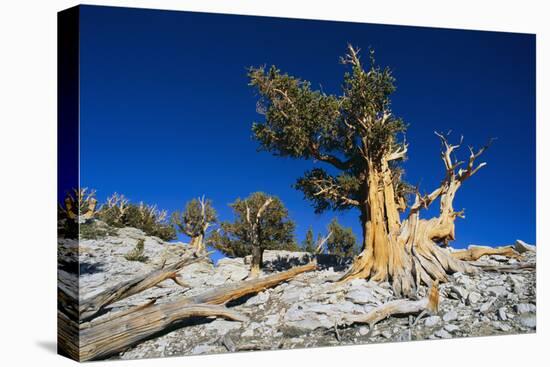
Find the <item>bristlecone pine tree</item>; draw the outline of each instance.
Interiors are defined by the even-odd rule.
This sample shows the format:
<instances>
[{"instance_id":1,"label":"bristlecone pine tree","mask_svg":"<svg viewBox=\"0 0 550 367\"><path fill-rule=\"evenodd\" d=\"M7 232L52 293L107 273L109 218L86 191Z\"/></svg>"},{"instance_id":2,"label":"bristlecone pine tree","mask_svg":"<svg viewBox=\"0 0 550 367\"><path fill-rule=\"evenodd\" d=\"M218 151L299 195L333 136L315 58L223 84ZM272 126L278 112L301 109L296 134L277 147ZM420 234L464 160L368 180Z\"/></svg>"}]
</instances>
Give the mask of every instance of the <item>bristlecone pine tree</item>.
<instances>
[{"instance_id":1,"label":"bristlecone pine tree","mask_svg":"<svg viewBox=\"0 0 550 367\"><path fill-rule=\"evenodd\" d=\"M137 204L132 203L123 195L114 192L101 207L96 216L109 225L115 227L125 227L125 226L137 228L143 230L146 234L156 236L166 241L172 240L176 238L176 232L172 225L167 222L167 211L157 209L156 205L148 205L141 202Z\"/></svg>"},{"instance_id":2,"label":"bristlecone pine tree","mask_svg":"<svg viewBox=\"0 0 550 367\"><path fill-rule=\"evenodd\" d=\"M58 229L60 234L67 238L77 238L79 233L79 225L93 218L96 214L97 201L95 197L95 191L87 188L75 188L71 192L67 192L63 204L64 205L58 204L58 222L62 226Z\"/></svg>"},{"instance_id":3,"label":"bristlecone pine tree","mask_svg":"<svg viewBox=\"0 0 550 367\"><path fill-rule=\"evenodd\" d=\"M463 183L486 164L475 162L488 146L476 151L472 150L466 163L455 160L454 153L460 145L450 145L446 135L438 134L443 146L442 159L445 166L444 176L440 186L429 194L423 196L416 192L414 203L409 205L406 200L410 187L402 179L401 161L405 159L408 147L403 136L407 126L401 119L393 115L390 108L390 96L395 89L393 76L388 68L383 69L376 65L372 51L369 68L364 69L356 49L349 45L347 55L340 61L352 69L344 75L342 96L329 95L312 89L310 83L283 73L274 66L267 70L262 67L249 69L250 84L259 92L258 112L265 115L265 121L253 124L253 132L262 149L280 156L314 160L328 164L334 174L318 167L306 173L295 185L314 205L316 212L355 208L359 210L363 236L362 251L355 259L351 267L341 280L360 278L391 282L396 295L413 295L421 282L429 286L434 280L445 281L449 272L475 272L474 267L456 258L440 247L455 239L455 219L463 214L453 209L453 198ZM437 199L440 203L439 216L429 219L420 219L419 212Z\"/></svg>"},{"instance_id":4,"label":"bristlecone pine tree","mask_svg":"<svg viewBox=\"0 0 550 367\"><path fill-rule=\"evenodd\" d=\"M208 240L213 246L227 255L234 257L242 257L252 254L251 276L257 276L263 264L263 253L265 249L292 250L297 249L294 237L295 223L289 219L287 210L281 200L274 196L270 196L261 192L256 192L243 199L238 199L231 204L235 217L235 222L221 222L219 231L213 233Z\"/></svg>"},{"instance_id":5,"label":"bristlecone pine tree","mask_svg":"<svg viewBox=\"0 0 550 367\"><path fill-rule=\"evenodd\" d=\"M210 200L205 199L204 196L202 198L194 199L187 203L184 211L182 212L177 211L172 214L171 221L174 226L182 233L190 237L191 239L190 246L198 251L205 251L205 240L207 232L212 225L217 222L217 214Z\"/></svg>"},{"instance_id":6,"label":"bristlecone pine tree","mask_svg":"<svg viewBox=\"0 0 550 367\"><path fill-rule=\"evenodd\" d=\"M340 257L351 257L358 254L357 242L355 237L351 228L342 226L335 217L330 223L328 227L328 230L331 235L326 241L327 253Z\"/></svg>"}]
</instances>

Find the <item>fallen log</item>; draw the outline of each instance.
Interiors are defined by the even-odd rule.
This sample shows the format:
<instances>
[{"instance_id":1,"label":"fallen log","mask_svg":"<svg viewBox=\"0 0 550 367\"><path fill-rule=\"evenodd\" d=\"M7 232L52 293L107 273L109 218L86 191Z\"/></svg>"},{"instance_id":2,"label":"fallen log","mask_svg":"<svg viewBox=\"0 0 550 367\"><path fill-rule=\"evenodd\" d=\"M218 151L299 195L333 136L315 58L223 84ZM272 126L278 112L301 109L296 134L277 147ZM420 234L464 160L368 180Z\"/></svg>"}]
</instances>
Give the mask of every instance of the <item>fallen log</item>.
<instances>
[{"instance_id":1,"label":"fallen log","mask_svg":"<svg viewBox=\"0 0 550 367\"><path fill-rule=\"evenodd\" d=\"M72 359L78 360L79 342L79 326L78 322L72 319L60 310L57 310L57 326L58 330L57 337L58 350L59 354L66 356Z\"/></svg>"},{"instance_id":2,"label":"fallen log","mask_svg":"<svg viewBox=\"0 0 550 367\"><path fill-rule=\"evenodd\" d=\"M58 309L70 317L74 320L78 320L78 295L79 287L77 275L60 269L58 271L58 286L57 290L58 298L57 296L58 304Z\"/></svg>"},{"instance_id":3,"label":"fallen log","mask_svg":"<svg viewBox=\"0 0 550 367\"><path fill-rule=\"evenodd\" d=\"M223 306L202 304L184 304L180 301L148 306L135 312L87 327L81 328L80 333L79 361L86 361L108 356L121 351L153 335L162 331L178 322L191 317L203 317L214 316L237 321L247 321L246 317L237 312Z\"/></svg>"},{"instance_id":4,"label":"fallen log","mask_svg":"<svg viewBox=\"0 0 550 367\"><path fill-rule=\"evenodd\" d=\"M473 261L477 260L483 256L488 255L499 255L519 259L521 258L521 255L517 252L510 246L496 248L480 247L476 246L472 246L467 249L453 252L451 254L453 257L459 260L469 261Z\"/></svg>"},{"instance_id":5,"label":"fallen log","mask_svg":"<svg viewBox=\"0 0 550 367\"><path fill-rule=\"evenodd\" d=\"M308 264L279 273L264 277L228 285L190 297L181 297L168 303L153 305L153 301L130 310L121 311L107 316L103 319L97 319L80 325L80 349L77 359L84 361L105 357L124 350L129 347L162 331L176 323L191 317L197 317L216 316L238 321L245 321L246 317L221 305L249 294L256 293L290 279L302 273L316 269L316 262Z\"/></svg>"},{"instance_id":6,"label":"fallen log","mask_svg":"<svg viewBox=\"0 0 550 367\"><path fill-rule=\"evenodd\" d=\"M113 286L81 302L79 306L80 318L82 320L89 319L98 314L102 309L111 304L146 290L158 284L167 279L171 279L178 284L182 285L177 278L177 273L184 267L196 262L203 260L206 256L198 257L187 257L169 265L164 265L160 268Z\"/></svg>"},{"instance_id":7,"label":"fallen log","mask_svg":"<svg viewBox=\"0 0 550 367\"><path fill-rule=\"evenodd\" d=\"M302 273L316 269L317 264L314 260L308 264L292 268L286 271L278 273L261 278L252 279L227 285L193 296L187 298L188 303L195 304L199 303L218 304L224 304L231 301L252 293L257 293L268 288L270 288L280 283L290 279Z\"/></svg>"}]
</instances>

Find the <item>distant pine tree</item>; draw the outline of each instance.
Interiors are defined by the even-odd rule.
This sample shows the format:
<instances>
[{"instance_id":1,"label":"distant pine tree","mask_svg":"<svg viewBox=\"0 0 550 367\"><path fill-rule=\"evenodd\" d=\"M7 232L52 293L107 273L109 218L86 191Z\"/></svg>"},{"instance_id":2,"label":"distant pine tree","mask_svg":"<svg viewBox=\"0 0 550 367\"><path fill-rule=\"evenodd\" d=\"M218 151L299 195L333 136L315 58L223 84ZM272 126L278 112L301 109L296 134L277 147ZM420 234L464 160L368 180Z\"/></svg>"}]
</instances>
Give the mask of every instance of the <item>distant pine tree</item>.
<instances>
[{"instance_id":1,"label":"distant pine tree","mask_svg":"<svg viewBox=\"0 0 550 367\"><path fill-rule=\"evenodd\" d=\"M113 193L101 207L96 216L109 225L117 228L126 227L131 227L140 229L149 235L158 237L166 241L172 240L176 238L176 232L173 226L167 222L167 210L158 210L155 205L148 205L141 202L138 204L131 203L124 195Z\"/></svg>"},{"instance_id":2,"label":"distant pine tree","mask_svg":"<svg viewBox=\"0 0 550 367\"><path fill-rule=\"evenodd\" d=\"M305 239L302 243L302 250L309 253L314 253L316 249L315 243L314 240L314 234L312 228L310 227L307 232L306 235Z\"/></svg>"},{"instance_id":3,"label":"distant pine tree","mask_svg":"<svg viewBox=\"0 0 550 367\"><path fill-rule=\"evenodd\" d=\"M356 238L355 237L351 228L341 226L337 219L333 218L328 227L329 232L331 235L326 243L328 253L334 255L341 257L352 257L358 254L359 250Z\"/></svg>"},{"instance_id":4,"label":"distant pine tree","mask_svg":"<svg viewBox=\"0 0 550 367\"><path fill-rule=\"evenodd\" d=\"M171 223L182 233L192 238L189 245L199 251L205 251L205 245L204 240L208 230L213 224L217 222L217 214L212 205L211 201L202 197L203 198L194 199L187 203L184 211L182 212L177 211L172 214Z\"/></svg>"},{"instance_id":5,"label":"distant pine tree","mask_svg":"<svg viewBox=\"0 0 550 367\"><path fill-rule=\"evenodd\" d=\"M225 254L232 257L242 257L252 254L252 271L253 275L257 274L262 265L264 249L296 251L298 248L294 239L295 223L288 217L288 211L280 199L261 192L256 192L243 199L238 199L230 205L233 210L235 218L234 222L225 221L220 224L220 230L212 234L208 239L208 243Z\"/></svg>"}]
</instances>

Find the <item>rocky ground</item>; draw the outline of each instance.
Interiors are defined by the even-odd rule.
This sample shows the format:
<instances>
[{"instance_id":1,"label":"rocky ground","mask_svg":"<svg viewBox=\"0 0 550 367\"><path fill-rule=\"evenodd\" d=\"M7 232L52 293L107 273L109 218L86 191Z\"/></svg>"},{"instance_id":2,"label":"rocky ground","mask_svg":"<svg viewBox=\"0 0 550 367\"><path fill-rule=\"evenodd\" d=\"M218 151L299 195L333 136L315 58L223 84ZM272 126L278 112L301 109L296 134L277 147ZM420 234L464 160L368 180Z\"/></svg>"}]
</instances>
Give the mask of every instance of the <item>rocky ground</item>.
<instances>
[{"instance_id":1,"label":"rocky ground","mask_svg":"<svg viewBox=\"0 0 550 367\"><path fill-rule=\"evenodd\" d=\"M449 282L440 286L440 309L438 315L427 315L418 320L414 316L394 317L381 321L370 331L368 325L335 326L344 314L363 314L381 304L394 299L389 284L378 284L357 280L337 285L333 281L343 274L346 264L335 264L333 259L320 260L320 270L302 274L290 281L248 298L228 304L251 319L245 323L215 319L190 320L153 339L145 341L113 358L127 359L256 350L279 349L432 339L526 333L536 332L536 287L535 270L528 269L513 273L481 272L475 275L454 274ZM164 259L177 258L186 250L183 243L168 243L132 228L123 228L115 235L81 241L79 261L80 277L80 297L85 298L114 284L155 268ZM160 303L181 295L193 295L229 282L239 282L247 277L249 266L243 258L225 258L215 266L209 260L193 264L180 271L181 279L188 287L182 287L168 280L158 286L114 304L116 308L123 309L155 298ZM276 271L308 260L306 253L298 253L267 251L264 258L269 271ZM125 260L124 255L133 249L139 239L145 239L145 255L149 258L145 263ZM477 261L484 264L515 264L517 260L496 256L486 257ZM521 262L535 263L535 252L525 252ZM71 247L71 241L60 241L64 247ZM426 289L420 289L419 297L425 296Z\"/></svg>"}]
</instances>

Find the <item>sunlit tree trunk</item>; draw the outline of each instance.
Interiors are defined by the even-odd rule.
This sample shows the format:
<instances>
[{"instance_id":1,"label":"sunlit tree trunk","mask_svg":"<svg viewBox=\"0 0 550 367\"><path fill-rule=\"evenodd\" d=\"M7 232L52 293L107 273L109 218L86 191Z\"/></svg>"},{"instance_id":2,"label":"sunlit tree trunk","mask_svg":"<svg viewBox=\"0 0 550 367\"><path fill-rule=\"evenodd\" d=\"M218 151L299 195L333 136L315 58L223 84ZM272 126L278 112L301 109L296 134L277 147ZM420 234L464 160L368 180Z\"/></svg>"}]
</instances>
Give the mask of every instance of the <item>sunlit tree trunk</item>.
<instances>
[{"instance_id":1,"label":"sunlit tree trunk","mask_svg":"<svg viewBox=\"0 0 550 367\"><path fill-rule=\"evenodd\" d=\"M446 169L446 176L440 187L428 195L421 196L417 193L415 203L411 206L407 218L401 222L387 160L383 160L379 170L369 162L368 179L366 186L367 195L363 204L360 217L363 230L363 250L356 258L351 267L341 280L364 278L376 281L390 281L396 294L408 296L414 293L419 284L431 285L433 281L447 281L447 275L457 271L468 273L477 271L474 267L462 260L466 256L453 256L452 253L442 248L455 238L455 219L463 216L463 211L456 212L452 205L457 191L464 181L486 164L484 163L474 166L475 159L488 147L486 146L476 153L472 151L467 167L456 170L461 163L451 160L451 153L460 145L449 145L445 137L439 134L445 148L442 156ZM429 219L421 219L419 213L422 208L427 208L436 198L440 200L439 216Z\"/></svg>"},{"instance_id":2,"label":"sunlit tree trunk","mask_svg":"<svg viewBox=\"0 0 550 367\"><path fill-rule=\"evenodd\" d=\"M267 207L273 202L273 198L268 197L258 210L255 216L250 215L252 214L247 202L246 207L246 219L248 226L249 239L252 246L252 259L251 264L250 277L256 277L260 274L260 270L263 265L263 256L264 248L262 247L260 231L261 231L260 225L260 221Z\"/></svg>"},{"instance_id":3,"label":"sunlit tree trunk","mask_svg":"<svg viewBox=\"0 0 550 367\"><path fill-rule=\"evenodd\" d=\"M250 277L254 277L258 276L262 267L263 261L263 254L264 250L259 246L257 245L252 248L252 257L251 264Z\"/></svg>"}]
</instances>

